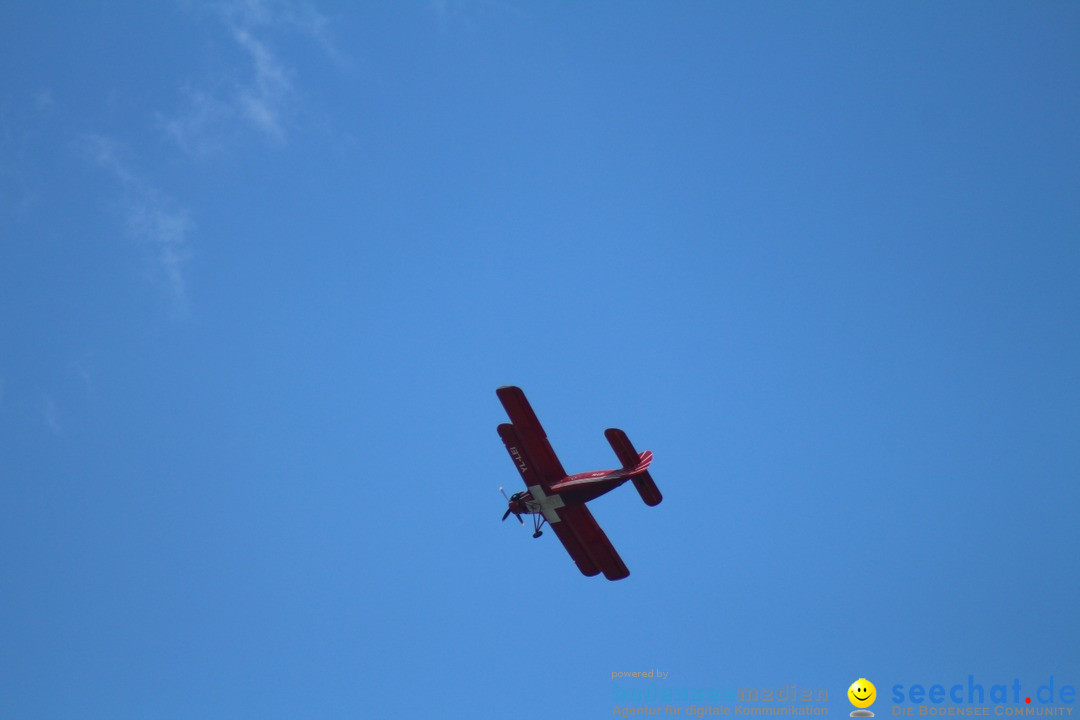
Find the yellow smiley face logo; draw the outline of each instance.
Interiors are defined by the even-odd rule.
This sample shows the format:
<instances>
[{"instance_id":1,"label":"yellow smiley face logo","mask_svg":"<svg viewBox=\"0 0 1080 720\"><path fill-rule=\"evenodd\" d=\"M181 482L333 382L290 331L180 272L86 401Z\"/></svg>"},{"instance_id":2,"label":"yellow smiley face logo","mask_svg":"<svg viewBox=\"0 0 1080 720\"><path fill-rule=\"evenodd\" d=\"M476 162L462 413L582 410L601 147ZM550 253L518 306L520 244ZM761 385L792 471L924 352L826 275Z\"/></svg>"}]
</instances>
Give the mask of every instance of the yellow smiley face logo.
<instances>
[{"instance_id":1,"label":"yellow smiley face logo","mask_svg":"<svg viewBox=\"0 0 1080 720\"><path fill-rule=\"evenodd\" d=\"M876 689L874 685L864 678L860 678L849 687L848 692L848 696L851 703L858 708L866 708L873 704L876 698Z\"/></svg>"}]
</instances>

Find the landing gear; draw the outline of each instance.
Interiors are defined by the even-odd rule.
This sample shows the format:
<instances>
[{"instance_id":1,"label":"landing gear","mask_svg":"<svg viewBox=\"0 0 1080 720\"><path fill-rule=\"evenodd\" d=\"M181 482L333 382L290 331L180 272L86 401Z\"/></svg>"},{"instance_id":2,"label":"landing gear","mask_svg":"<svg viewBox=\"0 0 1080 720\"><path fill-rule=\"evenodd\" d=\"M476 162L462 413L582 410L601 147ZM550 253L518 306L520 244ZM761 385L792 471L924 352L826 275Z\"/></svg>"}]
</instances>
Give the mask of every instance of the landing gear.
<instances>
[{"instance_id":1,"label":"landing gear","mask_svg":"<svg viewBox=\"0 0 1080 720\"><path fill-rule=\"evenodd\" d=\"M532 537L535 539L541 537L543 533L541 529L547 520L542 513L537 513L533 515L534 523L534 532Z\"/></svg>"}]
</instances>

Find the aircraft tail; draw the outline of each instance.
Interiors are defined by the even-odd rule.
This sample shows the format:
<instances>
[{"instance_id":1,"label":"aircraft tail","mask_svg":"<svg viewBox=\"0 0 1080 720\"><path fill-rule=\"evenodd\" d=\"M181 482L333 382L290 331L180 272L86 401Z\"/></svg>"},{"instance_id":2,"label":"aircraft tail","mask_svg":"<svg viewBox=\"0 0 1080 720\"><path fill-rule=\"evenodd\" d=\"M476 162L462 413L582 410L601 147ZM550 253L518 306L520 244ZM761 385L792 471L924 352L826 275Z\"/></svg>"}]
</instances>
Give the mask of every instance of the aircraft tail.
<instances>
[{"instance_id":1,"label":"aircraft tail","mask_svg":"<svg viewBox=\"0 0 1080 720\"><path fill-rule=\"evenodd\" d=\"M605 431L605 436L624 468L631 469L639 467L643 464L647 467L652 455L649 451L639 454L632 444L624 431L616 428L610 428ZM656 506L663 500L662 495L649 473L646 471L635 475L631 480L645 504L649 506Z\"/></svg>"}]
</instances>

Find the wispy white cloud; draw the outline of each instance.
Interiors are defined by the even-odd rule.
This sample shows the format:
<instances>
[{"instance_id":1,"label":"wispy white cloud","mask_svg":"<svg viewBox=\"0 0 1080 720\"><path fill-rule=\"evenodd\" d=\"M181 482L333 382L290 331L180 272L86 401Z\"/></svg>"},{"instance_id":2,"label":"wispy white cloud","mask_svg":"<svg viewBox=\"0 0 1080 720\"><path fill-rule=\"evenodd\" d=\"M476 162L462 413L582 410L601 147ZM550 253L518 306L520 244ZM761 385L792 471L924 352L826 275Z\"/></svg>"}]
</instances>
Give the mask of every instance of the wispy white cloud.
<instances>
[{"instance_id":1,"label":"wispy white cloud","mask_svg":"<svg viewBox=\"0 0 1080 720\"><path fill-rule=\"evenodd\" d=\"M135 200L129 210L127 221L129 232L139 241L147 244L151 248L152 263L149 273L152 280L162 286L170 300L174 311L179 317L190 317L190 308L183 269L190 258L187 238L191 225L187 211L170 209L164 206L158 198L148 195Z\"/></svg>"},{"instance_id":2,"label":"wispy white cloud","mask_svg":"<svg viewBox=\"0 0 1080 720\"><path fill-rule=\"evenodd\" d=\"M302 97L295 84L296 71L278 53L275 43L288 36L299 36L315 43L327 57L343 65L342 57L335 47L329 20L306 0L227 0L207 5L191 5L197 12L208 11L219 29L226 31L240 60L221 67L201 84L188 84L182 109L171 117L158 113L159 126L185 153L196 157L209 155L246 134L255 134L272 143L283 143L300 112ZM123 144L98 134L85 137L86 150L93 161L120 184L128 233L149 252L148 274L166 292L178 317L188 317L190 312L185 269L191 257L190 236L193 228L190 214L139 172L127 158ZM39 105L46 108L53 100L47 91L39 97Z\"/></svg>"},{"instance_id":3,"label":"wispy white cloud","mask_svg":"<svg viewBox=\"0 0 1080 720\"><path fill-rule=\"evenodd\" d=\"M84 353L69 364L72 372L78 380L79 387L84 395L88 397L96 397L96 391L94 377L94 365L93 356L89 353Z\"/></svg>"},{"instance_id":4,"label":"wispy white cloud","mask_svg":"<svg viewBox=\"0 0 1080 720\"><path fill-rule=\"evenodd\" d=\"M298 33L315 41L327 55L337 59L341 56L335 45L330 20L311 3L300 0L235 0L218 5L220 14L235 27L249 28L284 29Z\"/></svg>"},{"instance_id":5,"label":"wispy white cloud","mask_svg":"<svg viewBox=\"0 0 1080 720\"><path fill-rule=\"evenodd\" d=\"M249 55L254 66L255 74L253 82L240 89L238 101L243 116L266 135L276 140L282 139L281 115L293 92L293 88L288 72L264 43L243 27L234 30L234 37L239 44Z\"/></svg>"},{"instance_id":6,"label":"wispy white cloud","mask_svg":"<svg viewBox=\"0 0 1080 720\"><path fill-rule=\"evenodd\" d=\"M60 422L56 404L52 398L48 396L43 396L39 404L39 411L41 419L52 434L57 437L64 438L64 431Z\"/></svg>"},{"instance_id":7,"label":"wispy white cloud","mask_svg":"<svg viewBox=\"0 0 1080 720\"><path fill-rule=\"evenodd\" d=\"M185 90L187 97L187 106L181 114L173 117L158 116L164 131L184 152L196 156L205 156L218 149L222 141L222 129L230 126L235 121L237 112L235 106L201 90Z\"/></svg>"},{"instance_id":8,"label":"wispy white cloud","mask_svg":"<svg viewBox=\"0 0 1080 720\"><path fill-rule=\"evenodd\" d=\"M40 129L52 104L51 94L44 91L34 96L32 102L13 103L0 109L0 212L22 215L28 212L40 201L40 163L34 155L34 146L40 134ZM41 99L47 97L47 102Z\"/></svg>"},{"instance_id":9,"label":"wispy white cloud","mask_svg":"<svg viewBox=\"0 0 1080 720\"><path fill-rule=\"evenodd\" d=\"M493 18L506 18L527 19L528 16L524 9L517 4L500 0L429 0L428 6L438 20L444 31L454 28L473 32L480 31L482 23Z\"/></svg>"},{"instance_id":10,"label":"wispy white cloud","mask_svg":"<svg viewBox=\"0 0 1080 720\"><path fill-rule=\"evenodd\" d=\"M41 111L46 111L51 109L56 104L51 89L43 88L38 91L35 95L34 102L37 109Z\"/></svg>"},{"instance_id":11,"label":"wispy white cloud","mask_svg":"<svg viewBox=\"0 0 1080 720\"><path fill-rule=\"evenodd\" d=\"M235 0L213 6L215 15L225 26L245 62L239 67L223 67L210 83L211 87L187 88L187 106L173 117L160 117L164 130L184 151L196 155L206 155L250 129L272 142L283 142L288 127L299 111L301 100L294 82L295 72L272 47L271 35L298 34L316 43L327 56L340 63L342 59L333 42L329 20L308 3L285 0Z\"/></svg>"},{"instance_id":12,"label":"wispy white cloud","mask_svg":"<svg viewBox=\"0 0 1080 720\"><path fill-rule=\"evenodd\" d=\"M184 268L190 257L188 238L192 228L188 213L137 173L122 156L122 148L117 142L101 136L93 135L86 138L86 148L92 160L115 179L122 188L122 202L128 234L146 250L150 259L147 273L151 280L165 292L176 315L183 318L189 317L190 310L184 272Z\"/></svg>"}]
</instances>

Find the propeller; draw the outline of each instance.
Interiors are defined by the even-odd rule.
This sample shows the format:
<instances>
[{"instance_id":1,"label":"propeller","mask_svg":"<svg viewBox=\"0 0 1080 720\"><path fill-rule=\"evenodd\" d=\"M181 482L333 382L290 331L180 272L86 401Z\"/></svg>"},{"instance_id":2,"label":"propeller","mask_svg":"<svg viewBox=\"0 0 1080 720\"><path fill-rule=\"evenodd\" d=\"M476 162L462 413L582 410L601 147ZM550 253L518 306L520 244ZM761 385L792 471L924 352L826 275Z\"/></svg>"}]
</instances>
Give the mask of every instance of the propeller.
<instances>
[{"instance_id":1,"label":"propeller","mask_svg":"<svg viewBox=\"0 0 1080 720\"><path fill-rule=\"evenodd\" d=\"M499 490L507 501L509 506L511 500L506 494L502 486L500 486ZM502 521L505 521L507 518L513 511L508 506L508 508L502 517ZM513 513L522 525L525 523L519 513Z\"/></svg>"}]
</instances>

